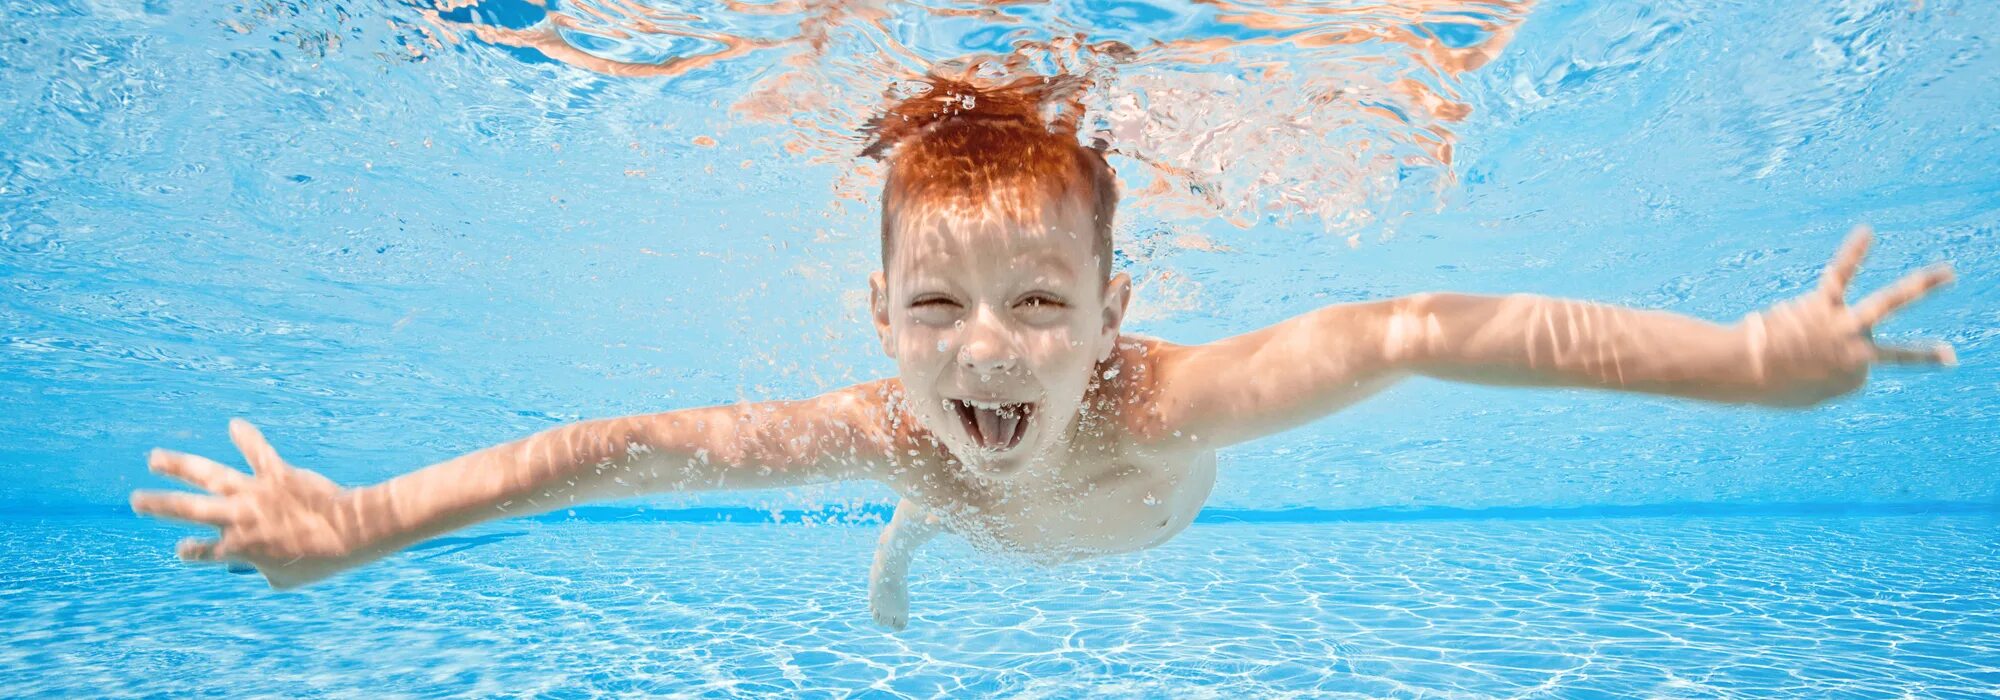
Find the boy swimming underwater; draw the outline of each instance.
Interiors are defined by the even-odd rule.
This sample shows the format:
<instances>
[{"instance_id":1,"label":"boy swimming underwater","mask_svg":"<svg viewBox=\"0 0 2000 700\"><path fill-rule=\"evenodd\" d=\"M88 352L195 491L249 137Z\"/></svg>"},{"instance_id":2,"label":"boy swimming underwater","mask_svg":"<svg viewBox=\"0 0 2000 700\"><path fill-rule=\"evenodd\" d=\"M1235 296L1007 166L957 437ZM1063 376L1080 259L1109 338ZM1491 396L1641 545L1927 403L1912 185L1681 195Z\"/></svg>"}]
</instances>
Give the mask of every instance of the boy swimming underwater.
<instances>
[{"instance_id":1,"label":"boy swimming underwater","mask_svg":"<svg viewBox=\"0 0 2000 700\"><path fill-rule=\"evenodd\" d=\"M255 472L251 476L199 456L154 450L149 466L210 493L142 491L131 496L135 511L218 527L220 538L179 543L185 561L248 561L277 588L300 586L480 521L668 490L777 487L846 479L877 479L902 496L877 548L869 586L875 619L897 629L907 624L906 574L912 552L940 532L954 532L981 546L1050 562L1148 548L1172 538L1194 519L1215 481L1216 449L1295 427L1342 409L1412 374L1491 384L1606 388L1735 403L1806 407L1859 388L1873 363L1947 364L1951 348L1877 347L1869 337L1874 324L1952 278L1947 267L1920 271L1850 307L1842 300L1870 239L1857 228L1812 292L1727 326L1671 314L1525 295L1490 297L1437 293L1324 308L1245 335L1192 347L1120 333L1132 286L1110 263L1117 186L1101 151L1077 143L1074 123L1046 120L1034 81L987 89L940 79L929 94L903 102L874 124L868 154L887 159L882 208L882 269L870 278L872 322L899 375L802 400L739 404L579 422L459 457L373 486L345 490L313 472L287 465L248 422L232 420L229 433Z\"/></svg>"}]
</instances>

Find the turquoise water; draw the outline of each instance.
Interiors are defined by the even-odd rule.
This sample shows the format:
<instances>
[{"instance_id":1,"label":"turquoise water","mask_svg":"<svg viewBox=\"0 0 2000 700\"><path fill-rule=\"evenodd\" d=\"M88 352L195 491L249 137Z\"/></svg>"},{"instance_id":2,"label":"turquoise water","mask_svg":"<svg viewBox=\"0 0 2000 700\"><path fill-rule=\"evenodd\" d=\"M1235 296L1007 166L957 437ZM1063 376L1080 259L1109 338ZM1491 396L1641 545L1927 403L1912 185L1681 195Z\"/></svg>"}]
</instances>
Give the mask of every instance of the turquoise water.
<instances>
[{"instance_id":1,"label":"turquoise water","mask_svg":"<svg viewBox=\"0 0 2000 700\"><path fill-rule=\"evenodd\" d=\"M202 3L9 2L0 15L0 540L0 695L743 694L797 692L1060 696L1991 696L2000 679L2000 374L1991 358L2000 315L1999 5L1984 2L1323 4L1285 7L1119 3L771 5L763 14L657 2L646 26L609 4ZM867 622L864 572L887 491L870 484L651 499L478 527L315 588L272 593L256 577L177 565L171 543L193 530L128 517L126 493L167 484L143 469L155 445L232 460L226 418L253 419L288 459L346 484L365 484L566 421L814 392L888 374L858 305L877 251L870 174L852 174L853 127L918 63L1021 47L1039 64L1095 72L1091 125L1133 156L1113 159L1129 188L1119 264L1140 281L1133 329L1185 343L1220 338L1325 305L1436 289L1568 295L1727 320L1806 290L1848 226L1867 220L1881 235L1856 287L1873 289L1922 264L1952 260L1960 281L1877 329L1886 341L1951 341L1963 363L1947 373L1885 368L1858 394L1808 412L1775 412L1584 392L1529 392L1414 382L1312 426L1226 452L1204 519L1160 550L1050 570L982 560L951 538L916 558L911 629L891 635ZM669 76L635 74L736 40L769 46ZM1158 40L1227 39L1214 64ZM1076 32L1137 47L1132 57L1062 43ZM557 24L564 49L524 39Z\"/></svg>"},{"instance_id":2,"label":"turquoise water","mask_svg":"<svg viewBox=\"0 0 2000 700\"><path fill-rule=\"evenodd\" d=\"M912 573L912 629L885 635L868 619L868 530L674 522L515 522L482 527L304 593L265 591L257 576L192 576L158 553L178 529L99 518L9 523L8 559L29 569L11 588L6 667L51 670L9 679L15 694L59 696L204 690L246 696L393 694L888 694L968 696L1584 696L1674 698L1729 696L1989 696L2000 681L1999 517L1873 516L1348 522L1197 526L1169 546L1134 556L1047 570L991 562L954 541L923 553Z\"/></svg>"},{"instance_id":3,"label":"turquoise water","mask_svg":"<svg viewBox=\"0 0 2000 700\"><path fill-rule=\"evenodd\" d=\"M858 527L789 527L671 522L505 523L450 537L313 590L272 592L255 575L191 574L159 553L179 530L111 518L10 522L6 556L25 571L9 585L8 644L0 648L12 695L59 696L201 692L241 696L546 695L638 694L1088 697L1760 697L1989 697L2000 680L1999 516L1989 515L1794 516L1197 525L1170 545L1139 555L1047 570L987 561L954 540L922 553L913 570L913 626L893 635L872 626L864 581L874 533Z\"/></svg>"}]
</instances>

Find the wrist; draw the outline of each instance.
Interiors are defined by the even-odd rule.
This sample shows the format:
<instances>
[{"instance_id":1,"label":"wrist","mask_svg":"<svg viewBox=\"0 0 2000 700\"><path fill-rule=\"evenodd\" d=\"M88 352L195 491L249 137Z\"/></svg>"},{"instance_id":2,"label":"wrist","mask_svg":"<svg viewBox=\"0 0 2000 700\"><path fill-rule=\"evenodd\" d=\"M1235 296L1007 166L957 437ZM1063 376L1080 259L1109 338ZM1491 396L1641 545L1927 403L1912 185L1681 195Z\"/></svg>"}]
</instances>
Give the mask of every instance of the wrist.
<instances>
[{"instance_id":1,"label":"wrist","mask_svg":"<svg viewBox=\"0 0 2000 700\"><path fill-rule=\"evenodd\" d=\"M388 504L387 492L381 485L343 490L333 498L331 520L346 557L370 559L388 554L395 529Z\"/></svg>"},{"instance_id":2,"label":"wrist","mask_svg":"<svg viewBox=\"0 0 2000 700\"><path fill-rule=\"evenodd\" d=\"M1749 376L1746 381L1749 403L1776 408L1797 408L1813 406L1844 392L1828 382L1807 378L1814 376L1809 373L1802 374L1795 353L1788 351L1792 337L1786 324L1790 320L1782 315L1784 308L1778 307L1780 327L1773 329L1771 315L1762 312L1749 314L1735 329L1741 336L1741 342L1747 354L1744 365ZM1780 337L1772 337L1775 330Z\"/></svg>"}]
</instances>

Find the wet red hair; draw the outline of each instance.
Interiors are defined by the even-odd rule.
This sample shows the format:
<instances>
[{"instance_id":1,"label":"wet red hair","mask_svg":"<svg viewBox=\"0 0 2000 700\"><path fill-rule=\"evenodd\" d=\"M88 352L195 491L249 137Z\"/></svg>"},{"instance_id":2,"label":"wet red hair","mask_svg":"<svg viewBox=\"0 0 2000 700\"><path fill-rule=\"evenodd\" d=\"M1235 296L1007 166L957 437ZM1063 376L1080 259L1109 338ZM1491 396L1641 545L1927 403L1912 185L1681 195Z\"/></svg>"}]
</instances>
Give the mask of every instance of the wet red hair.
<instances>
[{"instance_id":1,"label":"wet red hair","mask_svg":"<svg viewBox=\"0 0 2000 700\"><path fill-rule=\"evenodd\" d=\"M930 88L922 94L899 101L862 129L868 141L861 155L887 161L888 169L882 200L882 260L886 270L893 248L893 232L898 215L911 203L963 203L974 206L985 205L996 191L1009 190L1024 194L1023 206L1071 197L1091 208L1101 273L1108 280L1112 256L1111 228L1118 198L1116 175L1105 160L1102 144L1085 145L1078 140L1076 95L1084 83L1079 78L1035 76L985 88L970 82L933 75L922 80Z\"/></svg>"}]
</instances>

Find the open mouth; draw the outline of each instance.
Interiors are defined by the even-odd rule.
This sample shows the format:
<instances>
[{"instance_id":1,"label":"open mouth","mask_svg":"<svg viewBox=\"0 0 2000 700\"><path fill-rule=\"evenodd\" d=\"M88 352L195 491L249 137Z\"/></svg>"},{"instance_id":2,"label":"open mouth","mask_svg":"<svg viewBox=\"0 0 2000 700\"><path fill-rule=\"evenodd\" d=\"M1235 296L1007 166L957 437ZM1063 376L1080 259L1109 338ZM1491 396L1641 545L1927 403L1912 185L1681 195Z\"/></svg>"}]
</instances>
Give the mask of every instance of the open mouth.
<instances>
[{"instance_id":1,"label":"open mouth","mask_svg":"<svg viewBox=\"0 0 2000 700\"><path fill-rule=\"evenodd\" d=\"M1017 446L1029 426L1035 407L1034 403L992 403L947 399L946 404L957 412L967 433L979 447L996 452L1004 452Z\"/></svg>"}]
</instances>

